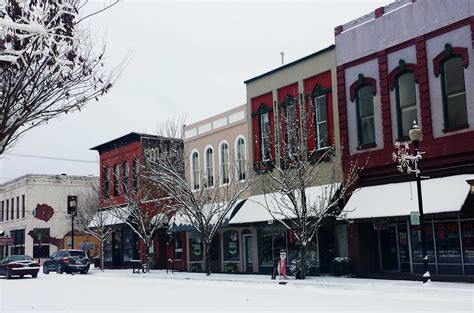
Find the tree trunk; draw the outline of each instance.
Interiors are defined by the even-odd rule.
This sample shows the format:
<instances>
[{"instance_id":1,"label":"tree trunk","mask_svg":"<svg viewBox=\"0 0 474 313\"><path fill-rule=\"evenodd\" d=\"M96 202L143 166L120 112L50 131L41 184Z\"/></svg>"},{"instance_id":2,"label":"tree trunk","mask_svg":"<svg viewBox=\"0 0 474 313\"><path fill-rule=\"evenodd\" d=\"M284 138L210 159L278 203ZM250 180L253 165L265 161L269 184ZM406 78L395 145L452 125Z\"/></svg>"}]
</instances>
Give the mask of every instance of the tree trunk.
<instances>
[{"instance_id":1,"label":"tree trunk","mask_svg":"<svg viewBox=\"0 0 474 313\"><path fill-rule=\"evenodd\" d=\"M307 272L308 268L307 270L306 251L307 247L303 244L301 244L299 248L299 258L300 262L299 263L299 267L298 271L299 273L299 277L296 278L298 279L305 279Z\"/></svg>"},{"instance_id":2,"label":"tree trunk","mask_svg":"<svg viewBox=\"0 0 474 313\"><path fill-rule=\"evenodd\" d=\"M211 244L206 241L207 240L203 240L204 250L204 256L203 254L204 260L204 271L207 277L211 275L211 269L210 250Z\"/></svg>"},{"instance_id":3,"label":"tree trunk","mask_svg":"<svg viewBox=\"0 0 474 313\"><path fill-rule=\"evenodd\" d=\"M106 240L104 239L102 239L101 244L101 248L100 263L100 267L101 271L104 271L104 266L105 250L105 246L104 244Z\"/></svg>"}]
</instances>

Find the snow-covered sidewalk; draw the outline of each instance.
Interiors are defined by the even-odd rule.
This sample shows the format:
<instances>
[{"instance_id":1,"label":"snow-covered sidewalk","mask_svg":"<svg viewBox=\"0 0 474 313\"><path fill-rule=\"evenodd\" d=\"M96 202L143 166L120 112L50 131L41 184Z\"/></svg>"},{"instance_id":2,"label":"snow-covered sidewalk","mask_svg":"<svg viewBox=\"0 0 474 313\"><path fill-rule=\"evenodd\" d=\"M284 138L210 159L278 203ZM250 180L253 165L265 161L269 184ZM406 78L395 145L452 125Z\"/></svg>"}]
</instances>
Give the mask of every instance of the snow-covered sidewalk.
<instances>
[{"instance_id":1,"label":"snow-covered sidewalk","mask_svg":"<svg viewBox=\"0 0 474 313\"><path fill-rule=\"evenodd\" d=\"M286 285L279 284L280 280L272 281L269 276L237 274L212 274L209 278L201 273L166 273L166 271L153 271L147 274L132 274L130 270L108 270L104 272L92 269L88 275L41 275L36 279L17 279L7 280L0 278L0 312L104 312L108 311L131 312L255 312L266 311L307 312L341 311L346 312L417 312L421 311L440 312L474 312L474 285L462 283L433 283L428 286L422 286L421 282L327 277L311 277L304 281L288 280Z\"/></svg>"}]
</instances>

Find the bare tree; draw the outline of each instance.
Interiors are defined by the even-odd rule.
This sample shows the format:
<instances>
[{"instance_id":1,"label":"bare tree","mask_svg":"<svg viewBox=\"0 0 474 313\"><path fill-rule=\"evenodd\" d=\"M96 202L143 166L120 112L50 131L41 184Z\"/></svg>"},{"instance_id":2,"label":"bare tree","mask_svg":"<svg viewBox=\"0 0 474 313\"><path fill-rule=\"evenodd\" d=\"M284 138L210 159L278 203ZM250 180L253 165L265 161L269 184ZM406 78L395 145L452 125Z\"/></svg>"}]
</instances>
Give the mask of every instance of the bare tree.
<instances>
[{"instance_id":1,"label":"bare tree","mask_svg":"<svg viewBox=\"0 0 474 313\"><path fill-rule=\"evenodd\" d=\"M142 258L145 262L147 268L150 268L150 253L154 237L159 229L167 227L169 218L172 213L173 206L168 205L169 199L158 196L157 189L155 185L146 184L142 181L141 185L137 191L133 190L121 193L125 201L124 205L111 204L111 214L121 222L129 226L132 230L140 239L144 243L145 249L144 254Z\"/></svg>"},{"instance_id":2,"label":"bare tree","mask_svg":"<svg viewBox=\"0 0 474 313\"><path fill-rule=\"evenodd\" d=\"M104 268L105 243L109 235L116 230L113 216L111 215L109 211L101 208L100 197L100 191L98 185L93 185L93 192L79 195L78 207L76 215L74 218L74 224L77 229L96 238L100 243L100 260L101 258L100 268L103 272Z\"/></svg>"},{"instance_id":3,"label":"bare tree","mask_svg":"<svg viewBox=\"0 0 474 313\"><path fill-rule=\"evenodd\" d=\"M97 49L88 29L82 26L84 19L113 6L117 1L106 7L81 18L80 14L87 0L54 0L34 1L0 0L0 155L18 140L21 135L33 128L45 123L59 115L79 110L91 100L97 100L109 91L125 66L128 57L117 67L109 71L104 68L105 43L101 49Z\"/></svg>"},{"instance_id":4,"label":"bare tree","mask_svg":"<svg viewBox=\"0 0 474 313\"><path fill-rule=\"evenodd\" d=\"M274 219L278 221L286 228L292 232L298 247L298 254L293 265L296 278L304 279L308 271L307 248L317 234L319 228L331 217L335 217L341 214L340 203L356 180L361 169L356 162L350 165L348 170L344 175L338 152L339 147L329 146L327 134L317 136L318 131L310 126L317 127L317 123L307 123L306 111L303 105L298 105L299 98L286 98L286 103L279 108L284 111L280 114L279 125L280 132L278 137L284 140L277 140L280 149L273 169L261 176L263 189L265 196L265 207ZM316 144L313 150L308 149L308 142L313 137ZM301 116L299 121L297 115ZM310 101L308 105L313 105Z\"/></svg>"},{"instance_id":5,"label":"bare tree","mask_svg":"<svg viewBox=\"0 0 474 313\"><path fill-rule=\"evenodd\" d=\"M211 275L210 250L212 241L217 231L230 216L231 211L252 185L253 181L251 175L247 175L245 180L236 181L232 169L232 161L230 157L225 177L219 176L210 178L205 171L192 173L186 170L190 163L190 157L183 148L181 142L183 126L179 120L172 120L163 124L158 130L166 137L173 137L178 139L167 154L161 154L158 160L150 164L148 177L161 187L172 199L172 205L179 214L200 233L203 245L203 252L204 268L206 275ZM185 176L185 171L198 176L190 182ZM222 179L226 181L219 187L216 182Z\"/></svg>"}]
</instances>

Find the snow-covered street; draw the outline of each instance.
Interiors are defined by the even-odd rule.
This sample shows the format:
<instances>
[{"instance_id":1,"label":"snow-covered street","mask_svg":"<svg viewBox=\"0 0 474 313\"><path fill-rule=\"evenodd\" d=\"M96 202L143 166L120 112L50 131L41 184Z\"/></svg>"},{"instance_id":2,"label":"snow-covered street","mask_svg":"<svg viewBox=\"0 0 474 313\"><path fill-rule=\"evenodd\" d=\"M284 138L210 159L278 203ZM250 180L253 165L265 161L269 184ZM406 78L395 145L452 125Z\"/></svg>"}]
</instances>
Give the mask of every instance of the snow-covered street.
<instances>
[{"instance_id":1,"label":"snow-covered street","mask_svg":"<svg viewBox=\"0 0 474 313\"><path fill-rule=\"evenodd\" d=\"M37 279L0 279L0 312L103 312L107 311L134 312L138 311L163 312L174 311L185 312L189 311L242 312L267 311L304 312L342 311L377 312L383 311L402 312L422 311L439 312L474 312L474 285L462 283L433 283L429 286L421 286L419 282L357 279L353 278L311 277L305 281L297 281L290 279L286 285L282 285L277 281L271 281L268 276L215 274L208 278L199 273L170 273L155 271L149 274L132 274L130 270L110 270L103 273L92 269L88 275L59 275L54 273L49 275L40 274Z\"/></svg>"}]
</instances>

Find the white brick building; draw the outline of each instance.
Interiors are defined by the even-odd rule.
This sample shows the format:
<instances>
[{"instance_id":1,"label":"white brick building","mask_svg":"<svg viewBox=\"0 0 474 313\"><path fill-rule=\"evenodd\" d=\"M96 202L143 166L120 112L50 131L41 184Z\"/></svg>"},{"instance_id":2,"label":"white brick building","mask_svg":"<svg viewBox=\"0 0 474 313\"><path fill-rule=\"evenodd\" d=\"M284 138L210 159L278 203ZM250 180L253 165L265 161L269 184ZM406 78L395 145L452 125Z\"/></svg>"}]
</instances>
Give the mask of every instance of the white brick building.
<instances>
[{"instance_id":1,"label":"white brick building","mask_svg":"<svg viewBox=\"0 0 474 313\"><path fill-rule=\"evenodd\" d=\"M93 185L98 183L98 178L93 176L45 175L34 175L28 174L7 182L0 185L0 257L13 254L25 254L37 258L45 258L58 249L63 248L63 239L66 233L71 230L67 215L67 195L78 195L78 203L84 197L93 192ZM9 237L13 239L4 239Z\"/></svg>"}]
</instances>

